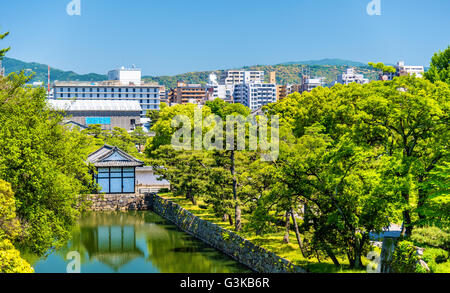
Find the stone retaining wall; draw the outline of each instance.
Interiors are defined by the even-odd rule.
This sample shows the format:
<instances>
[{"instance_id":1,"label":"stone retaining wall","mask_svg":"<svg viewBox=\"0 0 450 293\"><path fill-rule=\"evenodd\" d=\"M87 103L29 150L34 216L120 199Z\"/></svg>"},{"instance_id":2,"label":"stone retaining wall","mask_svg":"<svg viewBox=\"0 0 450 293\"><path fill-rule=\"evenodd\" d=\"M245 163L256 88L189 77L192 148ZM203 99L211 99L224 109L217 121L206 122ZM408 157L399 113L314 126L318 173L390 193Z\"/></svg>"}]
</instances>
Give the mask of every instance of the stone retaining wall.
<instances>
[{"instance_id":1,"label":"stone retaining wall","mask_svg":"<svg viewBox=\"0 0 450 293\"><path fill-rule=\"evenodd\" d=\"M287 260L280 257L244 239L236 234L208 221L203 220L194 215L171 201L152 194L147 194L145 202L147 203L151 210L175 224L182 230L223 252L242 264L246 265L253 270L260 273L306 273L306 270L293 264Z\"/></svg>"},{"instance_id":2,"label":"stone retaining wall","mask_svg":"<svg viewBox=\"0 0 450 293\"><path fill-rule=\"evenodd\" d=\"M102 195L89 195L88 200L92 203L91 208L92 211L111 211L144 210L148 210L148 205L145 199L145 195L141 194L106 194Z\"/></svg>"}]
</instances>

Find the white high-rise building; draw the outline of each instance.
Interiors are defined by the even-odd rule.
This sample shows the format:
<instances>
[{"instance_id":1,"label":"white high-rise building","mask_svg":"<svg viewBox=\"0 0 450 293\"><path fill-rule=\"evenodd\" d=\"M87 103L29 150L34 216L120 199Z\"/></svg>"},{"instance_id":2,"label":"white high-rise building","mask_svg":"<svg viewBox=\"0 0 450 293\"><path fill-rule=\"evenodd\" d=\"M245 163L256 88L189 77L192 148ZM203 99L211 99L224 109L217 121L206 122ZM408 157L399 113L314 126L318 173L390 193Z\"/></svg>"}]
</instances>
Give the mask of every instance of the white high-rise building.
<instances>
[{"instance_id":1,"label":"white high-rise building","mask_svg":"<svg viewBox=\"0 0 450 293\"><path fill-rule=\"evenodd\" d=\"M345 73L344 72L341 76L340 74L337 79L337 83L339 83L347 85L355 82L359 84L364 84L369 83L369 79L366 78L365 79L363 74L357 74L355 70L355 68L348 68Z\"/></svg>"},{"instance_id":2,"label":"white high-rise building","mask_svg":"<svg viewBox=\"0 0 450 293\"><path fill-rule=\"evenodd\" d=\"M220 84L231 85L240 84L245 82L243 81L252 82L257 82L261 83L264 82L264 71L254 71L234 70L229 70L231 71L226 71L222 73L220 81Z\"/></svg>"},{"instance_id":3,"label":"white high-rise building","mask_svg":"<svg viewBox=\"0 0 450 293\"><path fill-rule=\"evenodd\" d=\"M240 103L248 107L252 110L256 110L267 104L277 102L277 88L276 84L264 83L258 83L253 82L249 83L236 84L234 87L234 103Z\"/></svg>"},{"instance_id":4,"label":"white high-rise building","mask_svg":"<svg viewBox=\"0 0 450 293\"><path fill-rule=\"evenodd\" d=\"M156 84L144 83L141 79L141 70L134 68L128 69L122 68L121 69L113 70L108 73L109 80L100 82L83 82L75 81L63 82L55 81L53 84L54 99L101 100L135 100L139 102L142 108L141 117L144 118L148 110L160 110L160 92L161 86Z\"/></svg>"}]
</instances>

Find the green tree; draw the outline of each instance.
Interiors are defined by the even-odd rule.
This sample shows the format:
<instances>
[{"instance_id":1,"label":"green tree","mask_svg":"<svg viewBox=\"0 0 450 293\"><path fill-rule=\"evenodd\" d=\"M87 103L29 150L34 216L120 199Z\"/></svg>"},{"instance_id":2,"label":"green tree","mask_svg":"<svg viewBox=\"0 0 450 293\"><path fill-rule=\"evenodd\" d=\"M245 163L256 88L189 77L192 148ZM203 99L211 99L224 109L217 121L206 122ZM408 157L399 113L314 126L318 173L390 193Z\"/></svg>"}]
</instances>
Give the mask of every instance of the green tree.
<instances>
[{"instance_id":1,"label":"green tree","mask_svg":"<svg viewBox=\"0 0 450 293\"><path fill-rule=\"evenodd\" d=\"M139 153L141 151L142 146L145 146L148 136L146 132L144 131L142 127L136 127L136 128L131 134L132 140L134 144L138 146Z\"/></svg>"},{"instance_id":2,"label":"green tree","mask_svg":"<svg viewBox=\"0 0 450 293\"><path fill-rule=\"evenodd\" d=\"M446 50L435 53L431 61L429 70L425 73L425 77L432 82L442 81L450 85L450 45Z\"/></svg>"},{"instance_id":3,"label":"green tree","mask_svg":"<svg viewBox=\"0 0 450 293\"><path fill-rule=\"evenodd\" d=\"M5 55L10 49L10 47L4 49L0 49L0 60L2 60ZM9 35L9 32L7 32L3 34L0 34L0 40L2 40L7 36Z\"/></svg>"},{"instance_id":4,"label":"green tree","mask_svg":"<svg viewBox=\"0 0 450 293\"><path fill-rule=\"evenodd\" d=\"M338 85L328 89L322 88L301 95L295 94L280 102L265 107L269 114L279 114L281 124L290 127L296 140L282 139L280 159L277 163L281 174L276 178L285 185L288 192L284 193L295 209L302 205L302 210L297 212L304 220L300 228L305 233L312 232L312 238L308 240L310 244L325 252L338 265L337 259L333 256L341 252L346 254L351 266L359 266L361 253L367 248L367 232L376 231L396 220L397 210L402 211L402 217L406 228L404 234L410 234L421 206L427 197L421 185L440 162L448 161L448 122L449 88L444 84L432 84L425 80L407 76L386 82L375 82L365 85Z\"/></svg>"},{"instance_id":5,"label":"green tree","mask_svg":"<svg viewBox=\"0 0 450 293\"><path fill-rule=\"evenodd\" d=\"M370 62L367 64L375 69L381 70L384 73L395 73L396 71L396 70L393 66L389 66L385 65L384 64L380 62L381 63L376 63Z\"/></svg>"},{"instance_id":6,"label":"green tree","mask_svg":"<svg viewBox=\"0 0 450 293\"><path fill-rule=\"evenodd\" d=\"M0 273L22 273L33 272L33 270L29 264L25 260L20 257L20 252L16 250L11 242L21 235L22 231L19 220L17 219L15 211L16 211L14 195L11 188L10 184L0 179Z\"/></svg>"},{"instance_id":7,"label":"green tree","mask_svg":"<svg viewBox=\"0 0 450 293\"><path fill-rule=\"evenodd\" d=\"M0 178L10 183L15 194L17 214L22 220L26 236L20 241L19 245L25 246L37 253L44 253L50 248L62 245L68 238L70 228L75 222L79 214L79 206L83 198L78 195L90 193L94 184L85 160L89 152L85 136L77 131L70 131L60 124L63 117L47 107L45 90L41 88L33 88L24 86L29 79L22 74L13 74L0 82L0 148Z\"/></svg>"}]
</instances>

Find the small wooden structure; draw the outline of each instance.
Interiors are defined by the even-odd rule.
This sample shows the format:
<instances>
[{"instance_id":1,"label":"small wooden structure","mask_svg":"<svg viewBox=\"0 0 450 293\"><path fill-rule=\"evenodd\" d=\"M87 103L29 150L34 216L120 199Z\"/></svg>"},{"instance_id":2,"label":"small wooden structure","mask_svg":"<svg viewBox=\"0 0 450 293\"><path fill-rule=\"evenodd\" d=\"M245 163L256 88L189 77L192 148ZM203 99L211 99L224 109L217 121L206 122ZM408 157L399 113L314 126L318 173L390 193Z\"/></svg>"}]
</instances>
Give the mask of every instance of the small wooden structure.
<instances>
[{"instance_id":1,"label":"small wooden structure","mask_svg":"<svg viewBox=\"0 0 450 293\"><path fill-rule=\"evenodd\" d=\"M145 163L133 157L116 147L106 145L88 156L88 162L95 166L97 173L95 176L96 183L101 187L101 193L112 194L117 194L136 193L136 168L144 165Z\"/></svg>"}]
</instances>

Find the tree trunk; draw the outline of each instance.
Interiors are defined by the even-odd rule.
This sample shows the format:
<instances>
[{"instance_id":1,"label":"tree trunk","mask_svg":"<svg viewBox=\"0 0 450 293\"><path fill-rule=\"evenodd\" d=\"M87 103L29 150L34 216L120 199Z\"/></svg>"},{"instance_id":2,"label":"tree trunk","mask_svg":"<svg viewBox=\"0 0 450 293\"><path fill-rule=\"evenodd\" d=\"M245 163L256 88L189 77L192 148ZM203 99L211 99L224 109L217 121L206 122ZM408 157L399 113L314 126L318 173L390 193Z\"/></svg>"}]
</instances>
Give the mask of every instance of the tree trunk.
<instances>
[{"instance_id":1,"label":"tree trunk","mask_svg":"<svg viewBox=\"0 0 450 293\"><path fill-rule=\"evenodd\" d=\"M230 215L228 215L229 224L232 226L233 226L233 217Z\"/></svg>"},{"instance_id":2,"label":"tree trunk","mask_svg":"<svg viewBox=\"0 0 450 293\"><path fill-rule=\"evenodd\" d=\"M285 225L286 231L283 241L285 243L289 243L289 238L290 222L290 212L288 211L286 211L285 216L286 220L286 224Z\"/></svg>"},{"instance_id":3,"label":"tree trunk","mask_svg":"<svg viewBox=\"0 0 450 293\"><path fill-rule=\"evenodd\" d=\"M296 234L297 241L300 248L301 252L304 257L306 257L304 251L303 243L302 242L298 227L296 219L294 214L294 210L295 209L291 208L291 216L293 221L295 234Z\"/></svg>"},{"instance_id":4,"label":"tree trunk","mask_svg":"<svg viewBox=\"0 0 450 293\"><path fill-rule=\"evenodd\" d=\"M340 264L336 257L332 251L328 246L328 245L325 244L325 250L327 254L333 262L335 266L340 267Z\"/></svg>"},{"instance_id":5,"label":"tree trunk","mask_svg":"<svg viewBox=\"0 0 450 293\"><path fill-rule=\"evenodd\" d=\"M237 192L237 181L235 171L235 153L233 149L231 152L231 174L233 178L233 198L235 202L235 229L236 231L240 231L242 227L241 222L241 211L238 199Z\"/></svg>"},{"instance_id":6,"label":"tree trunk","mask_svg":"<svg viewBox=\"0 0 450 293\"><path fill-rule=\"evenodd\" d=\"M418 216L421 221L425 220L426 217L421 208L424 206L426 200L427 194L427 193L422 186L421 186L424 180L424 176L420 176L418 180L418 202L417 206L418 212Z\"/></svg>"},{"instance_id":7,"label":"tree trunk","mask_svg":"<svg viewBox=\"0 0 450 293\"><path fill-rule=\"evenodd\" d=\"M413 226L412 228L411 213L409 209L408 209L404 211L403 212L403 217L404 221L401 234L403 236L410 236L412 232Z\"/></svg>"}]
</instances>

